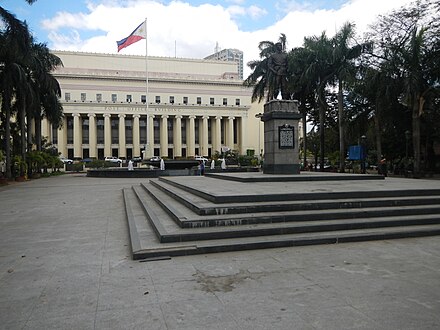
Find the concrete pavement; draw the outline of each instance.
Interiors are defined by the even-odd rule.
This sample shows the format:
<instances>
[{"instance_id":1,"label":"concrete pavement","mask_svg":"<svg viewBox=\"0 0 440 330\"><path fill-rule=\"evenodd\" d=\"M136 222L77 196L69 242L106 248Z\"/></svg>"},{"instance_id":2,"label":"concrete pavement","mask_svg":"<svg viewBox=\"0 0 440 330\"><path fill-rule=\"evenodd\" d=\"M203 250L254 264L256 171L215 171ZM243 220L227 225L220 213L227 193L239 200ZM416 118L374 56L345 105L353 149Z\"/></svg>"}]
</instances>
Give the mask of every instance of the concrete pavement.
<instances>
[{"instance_id":1,"label":"concrete pavement","mask_svg":"<svg viewBox=\"0 0 440 330\"><path fill-rule=\"evenodd\" d=\"M347 244L285 248L189 256L149 262L137 262L130 259L128 235L121 189L138 183L143 179L119 179L87 178L83 173L36 180L0 188L0 329L438 329L440 325L440 237L379 241ZM414 186L424 182L413 180Z\"/></svg>"}]
</instances>

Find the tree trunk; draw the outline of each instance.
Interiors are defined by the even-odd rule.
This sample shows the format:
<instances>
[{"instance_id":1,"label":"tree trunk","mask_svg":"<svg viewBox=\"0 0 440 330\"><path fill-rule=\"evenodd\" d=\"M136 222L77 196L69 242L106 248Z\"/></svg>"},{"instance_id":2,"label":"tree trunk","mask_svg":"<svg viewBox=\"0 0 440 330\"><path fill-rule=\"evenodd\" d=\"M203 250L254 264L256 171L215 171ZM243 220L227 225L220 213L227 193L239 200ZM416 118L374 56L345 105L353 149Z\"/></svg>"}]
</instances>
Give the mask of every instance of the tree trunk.
<instances>
[{"instance_id":1,"label":"tree trunk","mask_svg":"<svg viewBox=\"0 0 440 330\"><path fill-rule=\"evenodd\" d=\"M35 126L35 140L36 148L38 151L42 151L42 142L41 123L41 118L40 114L37 113L37 114L34 120Z\"/></svg>"},{"instance_id":2,"label":"tree trunk","mask_svg":"<svg viewBox=\"0 0 440 330\"><path fill-rule=\"evenodd\" d=\"M420 119L419 98L414 96L413 100L415 101L412 106L412 131L413 129L412 136L413 147L414 159L414 177L420 177L420 163L421 159L420 150Z\"/></svg>"},{"instance_id":3,"label":"tree trunk","mask_svg":"<svg viewBox=\"0 0 440 330\"><path fill-rule=\"evenodd\" d=\"M324 170L324 165L325 145L325 135L324 130L326 106L325 98L324 93L324 87L320 86L318 90L318 97L319 111L320 133L320 171L323 172Z\"/></svg>"},{"instance_id":4,"label":"tree trunk","mask_svg":"<svg viewBox=\"0 0 440 330\"><path fill-rule=\"evenodd\" d=\"M11 117L10 106L10 100L4 97L3 102L3 108L5 111L5 136L6 144L5 142L6 164L6 175L7 179L12 179L11 164L12 164L11 157L11 143L10 139L11 135L10 128L10 121Z\"/></svg>"},{"instance_id":5,"label":"tree trunk","mask_svg":"<svg viewBox=\"0 0 440 330\"><path fill-rule=\"evenodd\" d=\"M374 125L376 141L376 150L377 164L379 165L382 158L382 154L381 137L381 133L380 122L378 106L376 104L376 112L374 118Z\"/></svg>"},{"instance_id":6,"label":"tree trunk","mask_svg":"<svg viewBox=\"0 0 440 330\"><path fill-rule=\"evenodd\" d=\"M32 124L33 120L31 114L28 112L26 116L27 126L27 152L31 152L32 150L33 143L32 138ZM33 170L31 162L29 162L28 165L28 177L30 177L32 176L32 172Z\"/></svg>"},{"instance_id":7,"label":"tree trunk","mask_svg":"<svg viewBox=\"0 0 440 330\"><path fill-rule=\"evenodd\" d=\"M307 115L305 110L304 108L302 114L303 128L302 126L303 134L303 151L304 149L303 162L304 166L306 166L307 162L307 126L306 128L307 122Z\"/></svg>"},{"instance_id":8,"label":"tree trunk","mask_svg":"<svg viewBox=\"0 0 440 330\"><path fill-rule=\"evenodd\" d=\"M319 108L320 132L320 171L323 172L324 170L324 159L325 139L324 128L325 114L325 110L324 106L320 103Z\"/></svg>"},{"instance_id":9,"label":"tree trunk","mask_svg":"<svg viewBox=\"0 0 440 330\"><path fill-rule=\"evenodd\" d=\"M23 165L26 161L26 140L27 142L26 135L26 131L25 112L25 108L24 101L23 103L19 105L19 110L20 112L19 117L20 125L20 129L21 157L23 162L22 163ZM24 167L20 168L20 176L24 175Z\"/></svg>"},{"instance_id":10,"label":"tree trunk","mask_svg":"<svg viewBox=\"0 0 440 330\"><path fill-rule=\"evenodd\" d=\"M339 139L339 163L340 161L339 171L342 173L346 172L345 171L345 148L344 137L345 139L344 132L344 127L343 106L343 90L342 81L340 78L338 85L338 111Z\"/></svg>"}]
</instances>

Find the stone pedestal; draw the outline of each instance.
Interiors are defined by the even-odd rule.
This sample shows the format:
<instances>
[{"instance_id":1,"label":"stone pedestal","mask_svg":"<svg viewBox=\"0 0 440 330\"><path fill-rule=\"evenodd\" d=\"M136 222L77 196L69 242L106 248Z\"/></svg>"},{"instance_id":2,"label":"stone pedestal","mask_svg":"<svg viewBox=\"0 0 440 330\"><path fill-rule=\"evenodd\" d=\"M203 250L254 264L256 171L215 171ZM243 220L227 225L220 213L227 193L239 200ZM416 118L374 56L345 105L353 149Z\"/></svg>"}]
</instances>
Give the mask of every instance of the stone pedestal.
<instances>
[{"instance_id":1,"label":"stone pedestal","mask_svg":"<svg viewBox=\"0 0 440 330\"><path fill-rule=\"evenodd\" d=\"M264 156L263 173L268 174L299 174L300 170L298 136L298 124L301 116L298 110L298 105L297 101L285 100L272 100L264 105L264 113L261 119L264 123Z\"/></svg>"}]
</instances>

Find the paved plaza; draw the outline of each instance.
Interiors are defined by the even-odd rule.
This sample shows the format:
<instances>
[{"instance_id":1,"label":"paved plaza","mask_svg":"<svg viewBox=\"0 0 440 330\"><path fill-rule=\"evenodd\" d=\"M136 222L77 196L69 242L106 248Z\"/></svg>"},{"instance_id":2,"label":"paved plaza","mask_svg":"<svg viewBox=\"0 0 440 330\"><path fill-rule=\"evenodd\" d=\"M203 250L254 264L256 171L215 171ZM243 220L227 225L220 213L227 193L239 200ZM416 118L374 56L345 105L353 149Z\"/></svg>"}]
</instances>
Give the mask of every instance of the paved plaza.
<instances>
[{"instance_id":1,"label":"paved plaza","mask_svg":"<svg viewBox=\"0 0 440 330\"><path fill-rule=\"evenodd\" d=\"M434 237L272 249L188 256L144 262L130 260L129 238L121 189L140 183L144 179L118 179L90 178L82 174L69 174L0 187L0 329L273 329L440 329L440 236ZM427 180L400 179L416 187L425 185Z\"/></svg>"}]
</instances>

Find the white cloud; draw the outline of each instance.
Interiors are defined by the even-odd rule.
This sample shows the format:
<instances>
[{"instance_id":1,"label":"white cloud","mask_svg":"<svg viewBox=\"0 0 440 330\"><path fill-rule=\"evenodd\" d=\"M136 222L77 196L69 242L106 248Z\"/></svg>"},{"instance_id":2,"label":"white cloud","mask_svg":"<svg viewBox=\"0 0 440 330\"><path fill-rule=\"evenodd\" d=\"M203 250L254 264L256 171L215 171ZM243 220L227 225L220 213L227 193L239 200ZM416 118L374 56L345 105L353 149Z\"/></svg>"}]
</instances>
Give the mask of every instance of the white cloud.
<instances>
[{"instance_id":1,"label":"white cloud","mask_svg":"<svg viewBox=\"0 0 440 330\"><path fill-rule=\"evenodd\" d=\"M243 50L245 63L258 58L258 43L263 40L271 40L276 41L281 33L286 33L289 48L301 46L304 37L319 34L325 30L330 36L347 21L355 22L359 33L365 31L368 24L372 24L378 15L407 3L412 0L350 0L338 10L310 10L304 9L291 11L272 25L264 29L251 32L241 31L233 19L245 15L259 17L267 14L266 9L255 6L247 7L232 5L228 7L206 4L195 7L180 1L174 1L166 5L156 1L137 0L125 1L110 0L97 5L89 5L87 13L59 13L54 17L43 22L44 27L49 30L50 47L54 49L65 49L82 51L116 53L116 41L125 37L147 17L148 21L148 53L152 56L161 56L201 58L213 53L216 41L225 48L237 48ZM123 50L123 54L145 54L145 41L140 41ZM83 31L102 31L101 35L88 38L84 36ZM67 28L72 30L66 35L62 34ZM237 4L242 1L232 1ZM250 72L246 70L245 75Z\"/></svg>"},{"instance_id":2,"label":"white cloud","mask_svg":"<svg viewBox=\"0 0 440 330\"><path fill-rule=\"evenodd\" d=\"M264 9L254 5L251 5L247 10L248 13L252 19L257 19L268 14L267 10Z\"/></svg>"}]
</instances>

